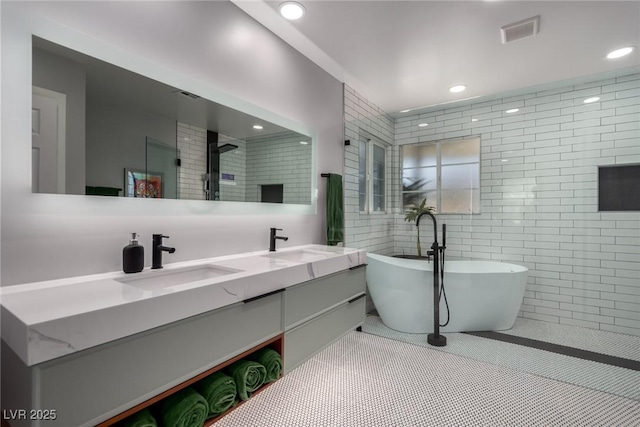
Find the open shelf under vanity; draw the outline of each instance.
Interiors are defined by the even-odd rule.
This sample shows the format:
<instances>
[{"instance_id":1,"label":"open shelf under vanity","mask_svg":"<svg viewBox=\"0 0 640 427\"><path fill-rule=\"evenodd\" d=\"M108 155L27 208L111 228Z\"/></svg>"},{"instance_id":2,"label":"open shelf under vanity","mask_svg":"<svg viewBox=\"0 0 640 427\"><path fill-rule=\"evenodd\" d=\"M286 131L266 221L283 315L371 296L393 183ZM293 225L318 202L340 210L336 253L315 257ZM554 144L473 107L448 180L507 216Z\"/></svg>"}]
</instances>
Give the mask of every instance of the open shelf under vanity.
<instances>
[{"instance_id":1,"label":"open shelf under vanity","mask_svg":"<svg viewBox=\"0 0 640 427\"><path fill-rule=\"evenodd\" d=\"M265 341L238 355L179 384L154 397L143 402L97 425L97 427L107 427L116 425L120 422L142 410L152 407L159 404L165 399L181 390L194 384L212 374L222 370L236 362L247 358L252 354L263 348L268 347L273 348L282 358L284 345L284 333ZM235 409L241 406L245 401L240 400L239 402L220 415L207 419L202 427L209 427ZM270 382L263 385L252 393L251 397L253 397L275 382Z\"/></svg>"}]
</instances>

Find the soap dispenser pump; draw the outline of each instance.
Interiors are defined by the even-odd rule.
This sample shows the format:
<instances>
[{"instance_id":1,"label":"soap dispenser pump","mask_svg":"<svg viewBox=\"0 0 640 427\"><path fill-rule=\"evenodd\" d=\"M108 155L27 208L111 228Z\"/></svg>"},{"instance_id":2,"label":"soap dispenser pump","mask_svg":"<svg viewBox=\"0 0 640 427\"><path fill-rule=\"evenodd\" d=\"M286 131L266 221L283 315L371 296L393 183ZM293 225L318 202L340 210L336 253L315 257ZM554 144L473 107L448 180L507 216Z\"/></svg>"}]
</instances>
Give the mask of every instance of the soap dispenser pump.
<instances>
[{"instance_id":1,"label":"soap dispenser pump","mask_svg":"<svg viewBox=\"0 0 640 427\"><path fill-rule=\"evenodd\" d=\"M142 271L144 267L144 247L138 244L137 233L131 233L131 238L129 244L123 248L123 271L126 273L134 273Z\"/></svg>"}]
</instances>

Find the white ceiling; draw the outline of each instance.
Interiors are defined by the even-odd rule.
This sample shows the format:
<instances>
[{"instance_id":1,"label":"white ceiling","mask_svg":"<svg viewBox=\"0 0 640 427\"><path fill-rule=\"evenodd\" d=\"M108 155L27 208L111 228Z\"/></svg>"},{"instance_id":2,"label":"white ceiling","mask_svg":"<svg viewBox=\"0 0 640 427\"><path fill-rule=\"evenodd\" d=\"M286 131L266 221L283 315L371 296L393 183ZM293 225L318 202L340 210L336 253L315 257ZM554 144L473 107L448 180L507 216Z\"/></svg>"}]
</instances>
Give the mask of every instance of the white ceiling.
<instances>
[{"instance_id":1,"label":"white ceiling","mask_svg":"<svg viewBox=\"0 0 640 427\"><path fill-rule=\"evenodd\" d=\"M621 70L640 66L640 54L637 49L629 56L615 60L606 60L605 55L612 50L629 45L640 47L640 1L352 1L298 0L306 9L306 14L299 21L287 21L276 13L281 1L232 0L235 4L337 78L351 86L389 113L396 115L400 110L421 108L458 100L498 94L573 78L604 73L622 74ZM538 35L502 45L500 27L540 14L540 30ZM451 94L447 88L456 84L465 84L469 89L459 94Z\"/></svg>"}]
</instances>

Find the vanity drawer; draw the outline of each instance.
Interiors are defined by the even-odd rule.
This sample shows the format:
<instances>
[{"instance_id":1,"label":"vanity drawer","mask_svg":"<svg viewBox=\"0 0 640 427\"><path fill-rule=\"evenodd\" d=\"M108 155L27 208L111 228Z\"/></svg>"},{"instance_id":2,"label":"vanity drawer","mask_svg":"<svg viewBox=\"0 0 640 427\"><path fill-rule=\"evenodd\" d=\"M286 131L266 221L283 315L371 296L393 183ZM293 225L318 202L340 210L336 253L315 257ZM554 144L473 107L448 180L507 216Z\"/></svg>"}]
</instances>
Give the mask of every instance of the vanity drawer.
<instances>
[{"instance_id":1,"label":"vanity drawer","mask_svg":"<svg viewBox=\"0 0 640 427\"><path fill-rule=\"evenodd\" d=\"M95 424L109 418L241 353L257 344L282 332L281 323L282 297L279 293L244 303L240 303L177 322L72 355L41 364L32 368L32 377L39 378L39 395L35 400L41 409L57 408L57 420L45 422L46 427Z\"/></svg>"},{"instance_id":2,"label":"vanity drawer","mask_svg":"<svg viewBox=\"0 0 640 427\"><path fill-rule=\"evenodd\" d=\"M346 333L354 329L365 321L365 299L362 292L359 297L354 298L351 302L347 302L320 316L285 333L284 359L285 373L289 372L299 365Z\"/></svg>"},{"instance_id":3,"label":"vanity drawer","mask_svg":"<svg viewBox=\"0 0 640 427\"><path fill-rule=\"evenodd\" d=\"M362 266L340 272L309 281L286 289L284 294L285 314L285 331L296 326L322 312L331 308L364 292L366 287L365 272L366 268Z\"/></svg>"}]
</instances>

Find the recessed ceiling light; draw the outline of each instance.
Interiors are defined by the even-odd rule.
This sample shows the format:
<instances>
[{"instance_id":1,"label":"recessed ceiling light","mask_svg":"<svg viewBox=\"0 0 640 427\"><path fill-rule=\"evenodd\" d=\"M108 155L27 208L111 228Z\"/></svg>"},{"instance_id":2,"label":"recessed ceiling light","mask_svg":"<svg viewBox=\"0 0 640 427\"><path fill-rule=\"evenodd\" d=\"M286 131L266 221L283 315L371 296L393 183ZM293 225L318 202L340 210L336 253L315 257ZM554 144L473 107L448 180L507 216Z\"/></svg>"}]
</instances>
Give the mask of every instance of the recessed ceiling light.
<instances>
[{"instance_id":1,"label":"recessed ceiling light","mask_svg":"<svg viewBox=\"0 0 640 427\"><path fill-rule=\"evenodd\" d=\"M428 126L428 123L422 123L418 124L418 127L424 127Z\"/></svg>"},{"instance_id":2,"label":"recessed ceiling light","mask_svg":"<svg viewBox=\"0 0 640 427\"><path fill-rule=\"evenodd\" d=\"M302 145L308 145L308 142L306 141L300 141L299 143Z\"/></svg>"},{"instance_id":3,"label":"recessed ceiling light","mask_svg":"<svg viewBox=\"0 0 640 427\"><path fill-rule=\"evenodd\" d=\"M406 113L411 111L411 109L407 109L405 110L401 110L400 113Z\"/></svg>"},{"instance_id":4,"label":"recessed ceiling light","mask_svg":"<svg viewBox=\"0 0 640 427\"><path fill-rule=\"evenodd\" d=\"M480 119L474 118L472 118L471 120L472 122L476 122Z\"/></svg>"},{"instance_id":5,"label":"recessed ceiling light","mask_svg":"<svg viewBox=\"0 0 640 427\"><path fill-rule=\"evenodd\" d=\"M262 130L263 128L263 126L259 125L253 125L253 128L257 130Z\"/></svg>"},{"instance_id":6,"label":"recessed ceiling light","mask_svg":"<svg viewBox=\"0 0 640 427\"><path fill-rule=\"evenodd\" d=\"M600 98L598 97L592 97L584 100L583 102L587 104L596 102L600 100Z\"/></svg>"},{"instance_id":7,"label":"recessed ceiling light","mask_svg":"<svg viewBox=\"0 0 640 427\"><path fill-rule=\"evenodd\" d=\"M305 8L299 3L292 1L288 1L280 4L279 9L281 15L285 18L289 20L296 20L302 17L305 12Z\"/></svg>"},{"instance_id":8,"label":"recessed ceiling light","mask_svg":"<svg viewBox=\"0 0 640 427\"><path fill-rule=\"evenodd\" d=\"M512 108L514 109L509 109L505 111L508 114L510 114L518 112L520 110L517 108Z\"/></svg>"},{"instance_id":9,"label":"recessed ceiling light","mask_svg":"<svg viewBox=\"0 0 640 427\"><path fill-rule=\"evenodd\" d=\"M634 49L634 47L625 47L613 51L608 54L607 57L609 59L614 59L622 57L627 55L631 53Z\"/></svg>"},{"instance_id":10,"label":"recessed ceiling light","mask_svg":"<svg viewBox=\"0 0 640 427\"><path fill-rule=\"evenodd\" d=\"M456 85L449 88L449 91L453 93L458 93L463 91L466 90L467 86L465 85Z\"/></svg>"}]
</instances>

